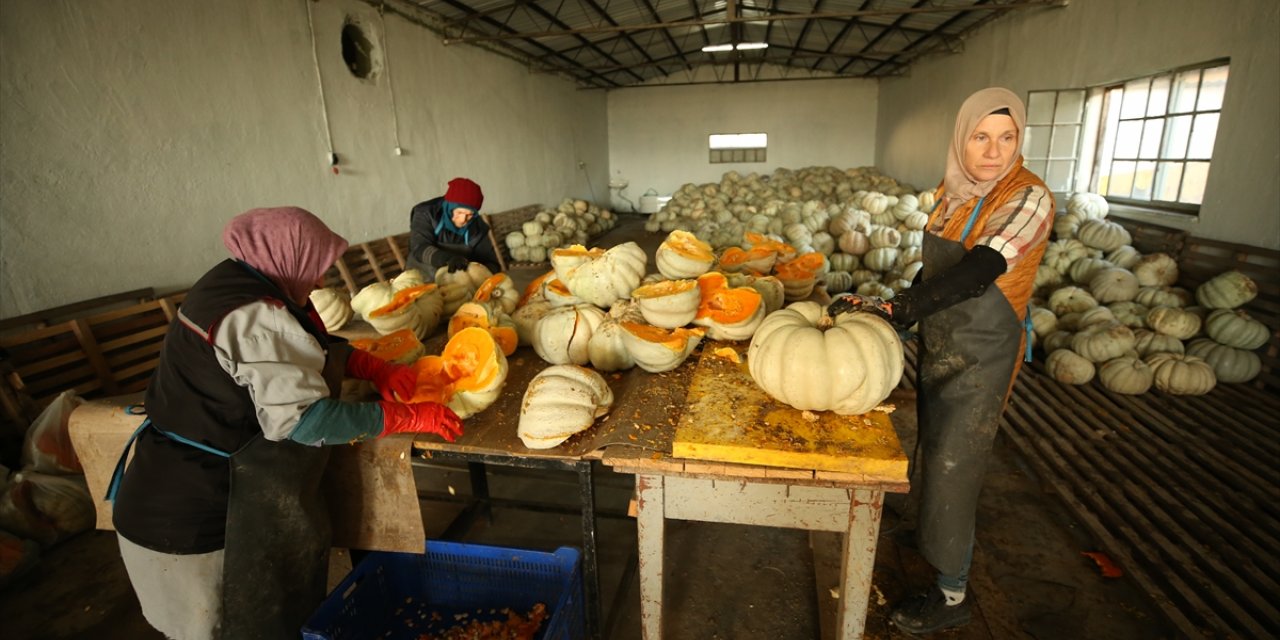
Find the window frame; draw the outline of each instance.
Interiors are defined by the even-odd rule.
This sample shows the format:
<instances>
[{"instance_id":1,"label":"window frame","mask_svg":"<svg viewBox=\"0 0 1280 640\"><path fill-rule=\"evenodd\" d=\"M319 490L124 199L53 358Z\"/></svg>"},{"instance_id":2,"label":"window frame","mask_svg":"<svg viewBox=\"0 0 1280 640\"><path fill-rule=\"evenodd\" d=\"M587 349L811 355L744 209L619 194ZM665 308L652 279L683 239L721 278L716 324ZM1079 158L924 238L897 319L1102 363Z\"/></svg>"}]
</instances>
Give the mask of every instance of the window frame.
<instances>
[{"instance_id":1,"label":"window frame","mask_svg":"<svg viewBox=\"0 0 1280 640\"><path fill-rule=\"evenodd\" d=\"M768 138L768 132L740 132L736 133L719 133L707 134L709 159L710 164L734 164L763 163L767 162ZM762 136L764 141L762 146L715 146L715 139L720 136Z\"/></svg>"}]
</instances>

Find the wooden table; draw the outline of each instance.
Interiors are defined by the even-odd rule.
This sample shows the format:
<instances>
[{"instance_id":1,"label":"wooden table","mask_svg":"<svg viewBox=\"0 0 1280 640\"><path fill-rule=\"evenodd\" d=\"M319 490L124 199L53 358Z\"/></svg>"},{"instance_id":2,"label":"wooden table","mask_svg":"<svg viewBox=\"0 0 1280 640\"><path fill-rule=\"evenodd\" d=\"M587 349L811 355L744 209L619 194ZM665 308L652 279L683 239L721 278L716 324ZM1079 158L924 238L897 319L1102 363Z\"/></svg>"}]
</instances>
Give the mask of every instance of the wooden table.
<instances>
[{"instance_id":1,"label":"wooden table","mask_svg":"<svg viewBox=\"0 0 1280 640\"><path fill-rule=\"evenodd\" d=\"M847 417L798 411L772 401L751 381L743 365L715 356L715 348L704 348L687 395L672 447L684 458L616 447L606 451L602 462L618 471L636 475L642 626L645 639L656 640L662 636L664 526L667 518L844 532L837 630L841 639L861 638L864 626L885 491L904 492L908 489L906 459L885 410ZM745 460L752 464L735 464L727 460Z\"/></svg>"}]
</instances>

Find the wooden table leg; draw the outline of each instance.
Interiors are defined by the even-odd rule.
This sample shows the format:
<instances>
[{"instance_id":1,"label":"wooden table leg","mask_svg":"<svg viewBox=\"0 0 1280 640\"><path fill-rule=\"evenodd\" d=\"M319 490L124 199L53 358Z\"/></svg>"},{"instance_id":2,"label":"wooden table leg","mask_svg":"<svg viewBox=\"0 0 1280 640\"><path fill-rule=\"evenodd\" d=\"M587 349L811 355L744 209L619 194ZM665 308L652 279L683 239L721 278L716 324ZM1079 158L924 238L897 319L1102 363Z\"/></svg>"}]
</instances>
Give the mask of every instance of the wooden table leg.
<instances>
[{"instance_id":1,"label":"wooden table leg","mask_svg":"<svg viewBox=\"0 0 1280 640\"><path fill-rule=\"evenodd\" d=\"M660 475L642 475L637 475L636 485L637 495L637 521L642 628L644 640L660 640L662 633L663 571L665 523L664 490L664 477Z\"/></svg>"},{"instance_id":2,"label":"wooden table leg","mask_svg":"<svg viewBox=\"0 0 1280 640\"><path fill-rule=\"evenodd\" d=\"M844 640L861 639L863 635L870 593L883 505L883 491L868 489L850 489L851 497L848 526L844 537L841 576L841 606L837 620L838 637Z\"/></svg>"}]
</instances>

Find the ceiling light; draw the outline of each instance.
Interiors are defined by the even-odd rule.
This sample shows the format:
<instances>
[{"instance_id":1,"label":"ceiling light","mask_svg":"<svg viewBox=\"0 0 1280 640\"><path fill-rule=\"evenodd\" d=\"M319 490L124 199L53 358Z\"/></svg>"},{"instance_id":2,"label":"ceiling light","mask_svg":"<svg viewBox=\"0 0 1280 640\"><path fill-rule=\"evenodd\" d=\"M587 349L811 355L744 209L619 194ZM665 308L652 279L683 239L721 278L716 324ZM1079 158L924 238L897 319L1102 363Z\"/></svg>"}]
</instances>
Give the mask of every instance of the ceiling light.
<instances>
[{"instance_id":1,"label":"ceiling light","mask_svg":"<svg viewBox=\"0 0 1280 640\"><path fill-rule=\"evenodd\" d=\"M769 44L765 42L751 42L747 43L740 43L736 45L736 50L752 50L768 48Z\"/></svg>"},{"instance_id":2,"label":"ceiling light","mask_svg":"<svg viewBox=\"0 0 1280 640\"><path fill-rule=\"evenodd\" d=\"M731 44L721 44L719 45L709 45L702 47L701 51L706 52L719 52L732 51L735 47Z\"/></svg>"}]
</instances>

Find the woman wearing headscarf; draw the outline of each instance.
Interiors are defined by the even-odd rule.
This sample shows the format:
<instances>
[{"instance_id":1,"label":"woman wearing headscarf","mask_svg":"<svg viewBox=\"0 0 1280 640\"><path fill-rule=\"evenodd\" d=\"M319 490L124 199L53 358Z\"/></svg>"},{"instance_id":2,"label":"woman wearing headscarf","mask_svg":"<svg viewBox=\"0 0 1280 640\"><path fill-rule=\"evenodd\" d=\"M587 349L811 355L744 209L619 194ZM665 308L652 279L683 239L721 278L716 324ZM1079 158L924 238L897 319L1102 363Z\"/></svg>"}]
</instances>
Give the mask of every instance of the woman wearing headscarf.
<instances>
[{"instance_id":1,"label":"woman wearing headscarf","mask_svg":"<svg viewBox=\"0 0 1280 640\"><path fill-rule=\"evenodd\" d=\"M427 279L433 279L438 268L447 267L452 272L466 269L470 261L481 263L494 273L501 271L496 249L487 224L479 215L484 197L480 186L469 179L460 177L449 181L445 195L417 204L411 211L411 228L409 254L406 267L420 269Z\"/></svg>"},{"instance_id":2,"label":"woman wearing headscarf","mask_svg":"<svg viewBox=\"0 0 1280 640\"><path fill-rule=\"evenodd\" d=\"M405 405L390 400L412 395L416 378L411 368L390 364L330 339L307 298L348 243L306 210L290 207L251 210L229 221L222 238L232 257L211 268L189 291L165 337L157 368L145 394L146 420L130 442L136 452L125 470L127 447L110 489L122 557L148 622L171 638L296 638L303 623L325 595L330 526L319 484L330 446L403 432L434 433L451 441L461 434L461 422L447 407L430 403ZM337 399L343 375L372 381L385 399L374 402L345 402Z\"/></svg>"},{"instance_id":3,"label":"woman wearing headscarf","mask_svg":"<svg viewBox=\"0 0 1280 640\"><path fill-rule=\"evenodd\" d=\"M885 316L901 328L919 322L918 441L912 472L912 490L920 499L918 534L919 550L938 572L935 586L904 601L891 616L896 625L910 633L924 633L968 623L971 603L964 599L972 555L977 502L998 422L1027 346L1026 316L1036 270L1047 244L1054 208L1053 195L1041 180L1024 167L1020 152L1026 112L1022 100L1005 88L987 88L970 95L960 109L947 158L945 175L924 233L922 280L889 301L855 295L839 298L828 308L831 314L868 311Z\"/></svg>"}]
</instances>

